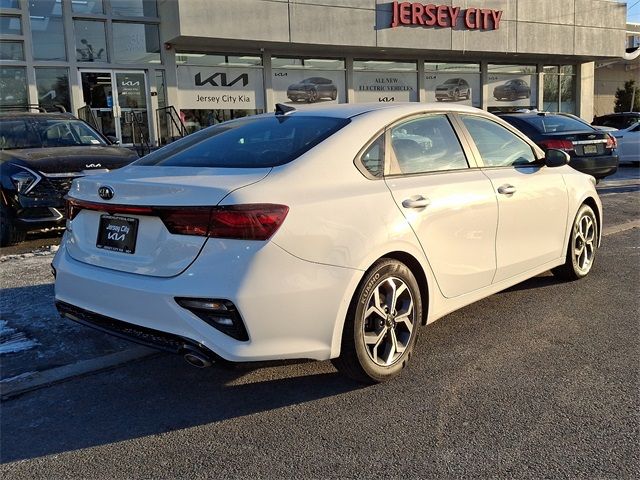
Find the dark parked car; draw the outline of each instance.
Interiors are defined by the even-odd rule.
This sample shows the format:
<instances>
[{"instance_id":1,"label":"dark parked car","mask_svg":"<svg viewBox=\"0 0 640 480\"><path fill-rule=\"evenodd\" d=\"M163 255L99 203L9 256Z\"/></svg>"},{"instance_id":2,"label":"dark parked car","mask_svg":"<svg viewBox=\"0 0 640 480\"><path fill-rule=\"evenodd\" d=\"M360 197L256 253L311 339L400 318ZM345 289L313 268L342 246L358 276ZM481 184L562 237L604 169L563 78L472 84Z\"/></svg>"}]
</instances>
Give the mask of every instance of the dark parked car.
<instances>
[{"instance_id":1,"label":"dark parked car","mask_svg":"<svg viewBox=\"0 0 640 480\"><path fill-rule=\"evenodd\" d=\"M520 98L529 99L532 91L526 81L519 79L512 79L501 85L494 88L493 96L498 100L515 100Z\"/></svg>"},{"instance_id":2,"label":"dark parked car","mask_svg":"<svg viewBox=\"0 0 640 480\"><path fill-rule=\"evenodd\" d=\"M594 117L592 125L597 126L614 128L620 130L625 129L635 124L640 121L640 112L628 112L624 113L616 113L599 116Z\"/></svg>"},{"instance_id":3,"label":"dark parked car","mask_svg":"<svg viewBox=\"0 0 640 480\"><path fill-rule=\"evenodd\" d=\"M617 144L615 138L607 132L600 131L578 118L568 114L539 112L530 113L512 113L499 115L500 117L514 126L524 133L544 150L557 149L567 152L571 156L570 165L575 169L593 176L598 180L617 172L619 158L616 150Z\"/></svg>"},{"instance_id":4,"label":"dark parked car","mask_svg":"<svg viewBox=\"0 0 640 480\"><path fill-rule=\"evenodd\" d=\"M337 97L337 86L329 79L321 77L313 77L302 80L298 83L290 85L287 90L287 96L290 100L295 101L303 100L309 103L313 103L318 101L323 98L328 98L334 101Z\"/></svg>"},{"instance_id":5,"label":"dark parked car","mask_svg":"<svg viewBox=\"0 0 640 480\"><path fill-rule=\"evenodd\" d=\"M112 145L108 140L85 123L69 114L59 113L43 113L7 112L0 115L0 245L5 246L22 240L27 232L47 228L63 228L65 224L64 198L74 179L89 174L93 171L103 171L123 167L137 158L136 153L128 149Z\"/></svg>"},{"instance_id":6,"label":"dark parked car","mask_svg":"<svg viewBox=\"0 0 640 480\"><path fill-rule=\"evenodd\" d=\"M461 78L454 78L446 81L442 84L436 86L435 95L437 101L449 100L456 101L463 99L469 99L471 96L471 88L465 79Z\"/></svg>"}]
</instances>

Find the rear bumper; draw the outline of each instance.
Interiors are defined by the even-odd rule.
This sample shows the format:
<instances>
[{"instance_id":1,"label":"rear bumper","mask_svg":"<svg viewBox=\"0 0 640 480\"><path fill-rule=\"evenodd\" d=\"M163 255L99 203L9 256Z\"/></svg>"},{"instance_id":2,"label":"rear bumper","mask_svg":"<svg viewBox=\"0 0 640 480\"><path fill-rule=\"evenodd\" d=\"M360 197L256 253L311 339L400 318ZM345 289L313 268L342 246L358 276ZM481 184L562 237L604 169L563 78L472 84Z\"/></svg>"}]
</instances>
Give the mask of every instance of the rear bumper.
<instances>
[{"instance_id":1,"label":"rear bumper","mask_svg":"<svg viewBox=\"0 0 640 480\"><path fill-rule=\"evenodd\" d=\"M607 156L585 157L572 157L569 164L573 168L583 173L589 174L598 179L606 177L615 173L618 169L619 159L617 155L605 155Z\"/></svg>"},{"instance_id":2,"label":"rear bumper","mask_svg":"<svg viewBox=\"0 0 640 480\"><path fill-rule=\"evenodd\" d=\"M210 239L196 261L182 274L169 278L153 277L115 271L82 263L71 258L63 245L53 261L56 271L55 302L62 302L98 321L81 321L106 331L123 330L103 327L115 322L130 324L129 331L138 326L174 338L171 350L178 351L176 340L211 352L227 361L243 362L305 358L323 360L331 357L335 329L340 328L352 293L362 272L349 269L317 264L297 259L269 241L245 260L245 241L218 241ZM175 297L226 299L237 305L249 335L249 341L239 341L219 331L176 303Z\"/></svg>"}]
</instances>

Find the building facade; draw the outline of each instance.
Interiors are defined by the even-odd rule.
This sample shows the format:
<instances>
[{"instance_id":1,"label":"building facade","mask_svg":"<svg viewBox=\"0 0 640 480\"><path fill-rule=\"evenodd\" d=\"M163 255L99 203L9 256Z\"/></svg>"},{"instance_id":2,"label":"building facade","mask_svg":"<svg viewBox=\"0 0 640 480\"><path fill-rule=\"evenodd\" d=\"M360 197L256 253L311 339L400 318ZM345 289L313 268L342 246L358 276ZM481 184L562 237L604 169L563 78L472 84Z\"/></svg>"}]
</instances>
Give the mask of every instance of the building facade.
<instances>
[{"instance_id":1,"label":"building facade","mask_svg":"<svg viewBox=\"0 0 640 480\"><path fill-rule=\"evenodd\" d=\"M376 0L0 0L0 108L33 104L49 108L58 105L95 123L105 133L128 145L136 141L136 135L144 135L151 144L165 143L175 135L176 128L191 131L231 118L272 110L278 101L301 108L320 103L413 101L418 102L461 102L491 111L527 108L572 112L590 121L594 111L594 64L622 58L625 50L626 5L610 0L464 0L431 4Z\"/></svg>"}]
</instances>

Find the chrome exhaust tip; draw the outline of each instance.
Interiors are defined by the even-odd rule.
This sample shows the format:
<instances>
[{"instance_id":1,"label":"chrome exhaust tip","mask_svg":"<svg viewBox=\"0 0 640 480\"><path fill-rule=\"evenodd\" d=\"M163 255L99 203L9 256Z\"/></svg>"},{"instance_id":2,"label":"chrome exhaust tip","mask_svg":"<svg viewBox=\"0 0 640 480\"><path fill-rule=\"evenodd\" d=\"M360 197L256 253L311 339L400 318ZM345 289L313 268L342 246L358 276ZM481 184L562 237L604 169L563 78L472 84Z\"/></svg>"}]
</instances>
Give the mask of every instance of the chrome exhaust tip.
<instances>
[{"instance_id":1,"label":"chrome exhaust tip","mask_svg":"<svg viewBox=\"0 0 640 480\"><path fill-rule=\"evenodd\" d=\"M196 351L190 349L186 349L186 353L184 353L183 357L187 363L197 368L206 368L212 366L213 362L206 356Z\"/></svg>"}]
</instances>

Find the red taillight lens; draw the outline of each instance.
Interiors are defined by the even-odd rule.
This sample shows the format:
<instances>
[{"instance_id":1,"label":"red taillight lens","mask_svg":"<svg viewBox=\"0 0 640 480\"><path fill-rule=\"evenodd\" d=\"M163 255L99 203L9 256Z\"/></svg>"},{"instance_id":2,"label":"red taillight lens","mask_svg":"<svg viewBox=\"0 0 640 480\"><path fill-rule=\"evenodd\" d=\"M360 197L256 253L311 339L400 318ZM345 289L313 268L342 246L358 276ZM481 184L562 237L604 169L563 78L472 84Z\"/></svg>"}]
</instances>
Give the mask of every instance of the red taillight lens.
<instances>
[{"instance_id":1,"label":"red taillight lens","mask_svg":"<svg viewBox=\"0 0 640 480\"><path fill-rule=\"evenodd\" d=\"M252 240L266 240L272 236L283 223L289 210L288 206L269 204L249 204L224 207L216 207L212 209L208 237Z\"/></svg>"},{"instance_id":2,"label":"red taillight lens","mask_svg":"<svg viewBox=\"0 0 640 480\"><path fill-rule=\"evenodd\" d=\"M617 148L617 139L610 134L607 134L607 139L606 148L609 149L613 149Z\"/></svg>"},{"instance_id":3,"label":"red taillight lens","mask_svg":"<svg viewBox=\"0 0 640 480\"><path fill-rule=\"evenodd\" d=\"M289 209L286 205L266 204L253 204L211 207L154 207L104 204L68 199L66 207L67 217L72 221L82 209L106 212L110 214L157 216L162 220L169 232L176 234L215 237L222 238L252 240L267 240L275 233L282 224L288 213Z\"/></svg>"},{"instance_id":4,"label":"red taillight lens","mask_svg":"<svg viewBox=\"0 0 640 480\"><path fill-rule=\"evenodd\" d=\"M540 146L544 149L548 150L549 149L557 149L562 150L569 151L574 149L573 143L569 140L561 139L553 139L547 140L540 141Z\"/></svg>"}]
</instances>

